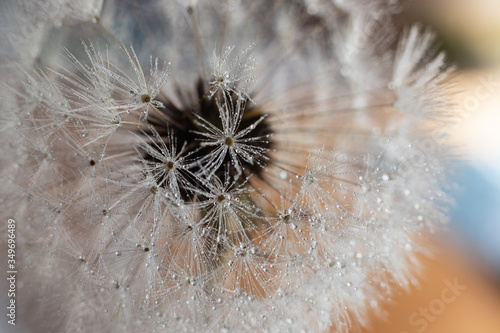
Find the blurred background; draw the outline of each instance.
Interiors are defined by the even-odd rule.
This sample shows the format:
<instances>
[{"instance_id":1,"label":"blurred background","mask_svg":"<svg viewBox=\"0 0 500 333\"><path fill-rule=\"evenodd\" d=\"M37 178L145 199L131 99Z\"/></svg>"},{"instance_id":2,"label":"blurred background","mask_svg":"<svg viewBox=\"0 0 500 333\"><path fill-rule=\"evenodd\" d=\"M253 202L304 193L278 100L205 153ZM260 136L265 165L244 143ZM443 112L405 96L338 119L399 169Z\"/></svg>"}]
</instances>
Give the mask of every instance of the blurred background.
<instances>
[{"instance_id":1,"label":"blurred background","mask_svg":"<svg viewBox=\"0 0 500 333\"><path fill-rule=\"evenodd\" d=\"M460 158L457 169L450 177L450 183L457 182L461 187L451 193L457 204L452 209L452 222L449 232L437 236L432 241L437 255L432 259L424 259L424 268L418 286L407 292L402 291L389 303L384 305L384 313L373 317L374 326L362 332L370 333L500 333L500 0L404 0L406 8L398 19L402 26L418 21L431 26L438 35L440 47L446 51L452 63L456 64L458 72L453 102L460 111L460 120L449 128L452 142L457 145Z\"/></svg>"}]
</instances>

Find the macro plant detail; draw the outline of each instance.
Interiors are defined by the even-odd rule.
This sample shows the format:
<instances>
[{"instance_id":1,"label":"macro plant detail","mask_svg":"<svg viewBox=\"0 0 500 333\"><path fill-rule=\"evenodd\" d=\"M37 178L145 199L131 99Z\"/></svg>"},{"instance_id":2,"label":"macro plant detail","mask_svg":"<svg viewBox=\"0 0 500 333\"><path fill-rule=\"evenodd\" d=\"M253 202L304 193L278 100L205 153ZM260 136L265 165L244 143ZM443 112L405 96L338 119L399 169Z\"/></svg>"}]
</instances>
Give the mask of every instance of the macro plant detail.
<instances>
[{"instance_id":1,"label":"macro plant detail","mask_svg":"<svg viewBox=\"0 0 500 333\"><path fill-rule=\"evenodd\" d=\"M446 103L448 69L443 56L435 51L431 34L420 26L409 27L401 36L385 18L390 6L384 1L244 1L130 1L95 1L79 8L62 1L49 2L54 22L33 14L35 2L7 3L4 12L20 22L38 27L33 35L13 24L2 29L18 37L0 41L9 48L3 64L2 139L9 144L1 161L5 214L17 218L25 274L20 297L26 327L39 327L51 332L224 331L345 331L366 324L366 313L391 296L395 285L408 286L418 266L417 253L428 253L423 239L446 222L446 196L442 190L447 150L432 133L449 120L451 112Z\"/></svg>"}]
</instances>

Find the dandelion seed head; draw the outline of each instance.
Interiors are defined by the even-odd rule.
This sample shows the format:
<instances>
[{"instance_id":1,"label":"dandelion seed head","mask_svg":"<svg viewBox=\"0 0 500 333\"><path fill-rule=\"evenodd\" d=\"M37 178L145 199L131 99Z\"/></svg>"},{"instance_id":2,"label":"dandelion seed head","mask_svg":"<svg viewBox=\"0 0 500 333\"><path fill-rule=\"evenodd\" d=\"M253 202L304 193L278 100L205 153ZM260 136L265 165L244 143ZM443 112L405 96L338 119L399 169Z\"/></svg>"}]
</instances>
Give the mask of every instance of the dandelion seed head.
<instances>
[{"instance_id":1,"label":"dandelion seed head","mask_svg":"<svg viewBox=\"0 0 500 333\"><path fill-rule=\"evenodd\" d=\"M26 281L28 286L42 285L33 296L43 300L43 290L59 290L54 296L57 302L43 309L32 307L32 326L41 322L46 330L119 331L233 331L346 330L350 323L369 324L363 321L369 304L377 304L394 292L388 281L408 286L416 253L426 251L417 241L419 235L435 230L447 219L439 204L447 198L439 188L446 149L426 139L426 129L446 120L441 85L446 73L441 56L424 58L431 43L430 33L412 27L399 44L389 21L373 31L365 29L381 17L370 12L385 9L384 1L323 1L189 2L152 0L145 3L105 4L96 0L86 12L95 18L95 22L81 23L84 41L78 46L55 34L51 37L67 47L60 65L51 63L42 51L37 66L29 66L12 80L13 96L3 98L2 119L19 119L21 125L9 124L0 135L7 136L17 129L19 137L4 159L12 157L24 172L9 176L0 172L20 193L7 206L32 224L21 231L36 251L26 253L27 265L45 267ZM45 310L60 314L60 323L47 323ZM75 28L62 19L68 37L76 34ZM112 20L120 14L127 15L125 20ZM400 45L392 52L388 45Z\"/></svg>"}]
</instances>

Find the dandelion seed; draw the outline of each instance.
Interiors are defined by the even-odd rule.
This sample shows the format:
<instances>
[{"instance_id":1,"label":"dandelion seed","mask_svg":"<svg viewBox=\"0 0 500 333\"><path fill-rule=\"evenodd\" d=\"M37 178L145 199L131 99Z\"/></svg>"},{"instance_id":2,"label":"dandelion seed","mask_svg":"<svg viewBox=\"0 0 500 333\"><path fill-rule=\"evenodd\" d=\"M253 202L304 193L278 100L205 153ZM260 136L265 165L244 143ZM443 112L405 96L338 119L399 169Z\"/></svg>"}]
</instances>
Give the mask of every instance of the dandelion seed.
<instances>
[{"instance_id":1,"label":"dandelion seed","mask_svg":"<svg viewBox=\"0 0 500 333\"><path fill-rule=\"evenodd\" d=\"M229 154L231 166L235 168L236 172L235 177L240 177L244 172L242 164L245 162L251 165L256 164L264 164L263 160L267 159L266 155L267 151L268 141L266 137L260 136L253 136L251 132L256 129L266 116L262 116L246 128L239 129L243 115L244 115L245 103L238 98L234 107L231 101L226 100L222 106L218 101L215 101L220 113L219 115L222 123L222 130L202 118L199 119L199 124L207 132L195 132L205 139L201 142L200 147L215 147L212 153L196 162L202 165L206 168L207 178L210 178L221 166Z\"/></svg>"},{"instance_id":2,"label":"dandelion seed","mask_svg":"<svg viewBox=\"0 0 500 333\"><path fill-rule=\"evenodd\" d=\"M255 64L256 60L252 57L250 53L254 45L252 45L244 50L238 55L233 57L232 61L229 60L234 49L234 46L225 48L221 56L217 56L215 51L214 51L211 63L214 80L210 82L212 89L211 87L209 98L212 98L218 92L224 93L229 92L233 93L240 99L250 99L250 97L244 90L242 83L254 81L256 77L249 74L255 69Z\"/></svg>"}]
</instances>

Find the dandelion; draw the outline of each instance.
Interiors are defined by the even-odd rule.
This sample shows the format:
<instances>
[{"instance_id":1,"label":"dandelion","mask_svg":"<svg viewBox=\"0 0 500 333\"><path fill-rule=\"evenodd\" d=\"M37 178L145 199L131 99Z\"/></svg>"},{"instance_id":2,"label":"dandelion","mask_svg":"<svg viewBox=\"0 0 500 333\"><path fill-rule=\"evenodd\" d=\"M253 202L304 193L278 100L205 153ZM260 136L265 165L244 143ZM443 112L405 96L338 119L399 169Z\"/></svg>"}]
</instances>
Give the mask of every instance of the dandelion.
<instances>
[{"instance_id":1,"label":"dandelion","mask_svg":"<svg viewBox=\"0 0 500 333\"><path fill-rule=\"evenodd\" d=\"M140 3L93 1L76 17L74 4L57 1L59 23L55 27L44 21L44 35L22 36L39 45L17 60L6 58L1 70L6 72L1 102L2 141L9 144L0 160L2 168L4 215L16 217L24 274L19 296L26 326L53 332L224 331L346 331L364 324L369 304L378 304L394 293L396 286L409 286L418 253L427 251L418 240L447 222L442 205L447 199L441 188L447 151L428 138L448 117L445 79L449 73L441 54L430 57L431 34L417 25L399 38L390 23L373 24L387 8L385 2L291 1L174 1L152 0ZM26 25L36 13L11 10ZM53 42L61 45L60 56L53 58ZM390 45L400 45L394 50L380 50ZM12 49L24 53L22 44ZM371 15L375 5L379 15Z\"/></svg>"}]
</instances>

